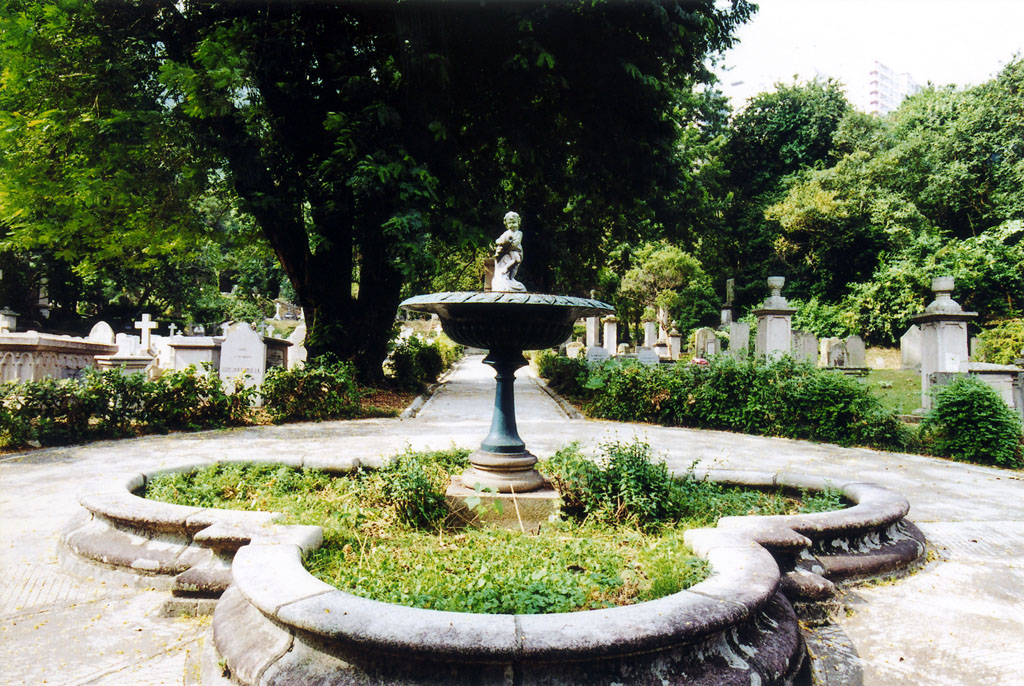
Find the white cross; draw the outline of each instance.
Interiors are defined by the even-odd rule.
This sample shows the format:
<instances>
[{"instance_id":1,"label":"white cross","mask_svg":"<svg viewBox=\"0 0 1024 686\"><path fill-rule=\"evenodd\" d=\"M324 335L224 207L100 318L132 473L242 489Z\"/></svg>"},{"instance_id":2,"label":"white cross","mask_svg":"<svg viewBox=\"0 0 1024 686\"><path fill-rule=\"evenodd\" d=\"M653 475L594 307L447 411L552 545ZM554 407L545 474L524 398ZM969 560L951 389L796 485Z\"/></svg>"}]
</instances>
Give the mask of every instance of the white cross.
<instances>
[{"instance_id":1,"label":"white cross","mask_svg":"<svg viewBox=\"0 0 1024 686\"><path fill-rule=\"evenodd\" d=\"M169 330L169 334L170 338L175 336L177 332L177 328L175 324L171 323L168 328Z\"/></svg>"},{"instance_id":2,"label":"white cross","mask_svg":"<svg viewBox=\"0 0 1024 686\"><path fill-rule=\"evenodd\" d=\"M134 328L141 330L141 345L144 351L148 352L151 342L151 331L159 326L158 322L152 320L150 314L143 314L141 320L134 323Z\"/></svg>"}]
</instances>

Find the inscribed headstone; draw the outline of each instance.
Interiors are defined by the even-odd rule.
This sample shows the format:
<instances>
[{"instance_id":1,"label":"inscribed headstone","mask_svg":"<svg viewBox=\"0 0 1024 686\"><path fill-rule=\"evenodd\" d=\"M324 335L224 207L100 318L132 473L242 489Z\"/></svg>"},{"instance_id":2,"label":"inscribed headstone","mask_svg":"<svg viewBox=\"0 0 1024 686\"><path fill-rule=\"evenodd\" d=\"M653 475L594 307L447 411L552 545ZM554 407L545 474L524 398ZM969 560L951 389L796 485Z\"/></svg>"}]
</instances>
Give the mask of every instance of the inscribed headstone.
<instances>
[{"instance_id":1,"label":"inscribed headstone","mask_svg":"<svg viewBox=\"0 0 1024 686\"><path fill-rule=\"evenodd\" d=\"M846 356L846 367L863 368L867 366L866 359L866 348L863 339L857 335L851 335L845 340Z\"/></svg>"},{"instance_id":2,"label":"inscribed headstone","mask_svg":"<svg viewBox=\"0 0 1024 686\"><path fill-rule=\"evenodd\" d=\"M266 366L266 350L261 336L251 328L247 322L229 324L225 330L224 340L221 346L220 365L220 377L231 386L237 378L243 378L246 387L258 386L263 382Z\"/></svg>"},{"instance_id":3,"label":"inscribed headstone","mask_svg":"<svg viewBox=\"0 0 1024 686\"><path fill-rule=\"evenodd\" d=\"M586 360L589 363L600 363L609 360L611 357L610 353L604 347L587 347Z\"/></svg>"},{"instance_id":4,"label":"inscribed headstone","mask_svg":"<svg viewBox=\"0 0 1024 686\"><path fill-rule=\"evenodd\" d=\"M792 350L793 357L798 360L808 362L817 363L818 357L818 338L811 332L796 330L793 331Z\"/></svg>"},{"instance_id":5,"label":"inscribed headstone","mask_svg":"<svg viewBox=\"0 0 1024 686\"><path fill-rule=\"evenodd\" d=\"M718 354L721 349L721 344L714 330L707 327L699 328L695 333L695 351L697 356L703 358L708 358Z\"/></svg>"},{"instance_id":6,"label":"inscribed headstone","mask_svg":"<svg viewBox=\"0 0 1024 686\"><path fill-rule=\"evenodd\" d=\"M748 353L749 349L750 327L748 323L732 321L729 325L729 354L738 358L745 357Z\"/></svg>"},{"instance_id":7,"label":"inscribed headstone","mask_svg":"<svg viewBox=\"0 0 1024 686\"><path fill-rule=\"evenodd\" d=\"M641 347L637 353L637 358L640 363L647 365L656 365L660 363L660 357L654 349L650 347Z\"/></svg>"}]
</instances>

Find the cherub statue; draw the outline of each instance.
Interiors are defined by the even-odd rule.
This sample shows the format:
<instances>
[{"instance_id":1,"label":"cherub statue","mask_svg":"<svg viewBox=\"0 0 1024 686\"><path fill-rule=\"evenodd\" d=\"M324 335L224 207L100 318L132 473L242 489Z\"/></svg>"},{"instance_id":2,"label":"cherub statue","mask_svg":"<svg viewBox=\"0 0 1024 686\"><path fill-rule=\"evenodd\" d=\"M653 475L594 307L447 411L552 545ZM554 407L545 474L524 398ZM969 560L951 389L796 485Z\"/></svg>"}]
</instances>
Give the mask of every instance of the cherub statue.
<instances>
[{"instance_id":1,"label":"cherub statue","mask_svg":"<svg viewBox=\"0 0 1024 686\"><path fill-rule=\"evenodd\" d=\"M509 211L504 217L505 232L495 241L495 270L492 282L492 291L502 291L525 292L527 287L515 279L523 257L522 242L521 220L517 212Z\"/></svg>"}]
</instances>

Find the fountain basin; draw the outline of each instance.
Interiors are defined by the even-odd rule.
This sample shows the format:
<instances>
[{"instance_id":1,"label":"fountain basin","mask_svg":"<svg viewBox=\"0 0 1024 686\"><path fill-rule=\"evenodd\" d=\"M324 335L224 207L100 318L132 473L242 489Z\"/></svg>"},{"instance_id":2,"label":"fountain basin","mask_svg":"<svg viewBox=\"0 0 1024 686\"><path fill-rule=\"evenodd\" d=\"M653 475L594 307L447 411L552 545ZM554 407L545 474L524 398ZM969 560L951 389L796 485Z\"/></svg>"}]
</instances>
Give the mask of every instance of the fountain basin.
<instances>
[{"instance_id":1,"label":"fountain basin","mask_svg":"<svg viewBox=\"0 0 1024 686\"><path fill-rule=\"evenodd\" d=\"M537 458L527 450L516 426L514 391L515 371L527 363L521 351L554 347L566 341L571 335L574 323L578 318L614 311L611 306L598 300L567 296L530 293L496 292L444 292L416 296L405 300L399 306L405 309L437 315L446 334L456 342L466 346L486 349L490 352L483 362L495 368L496 376L495 400L490 431L477 450L468 457L472 466L461 476L461 485L471 489L481 488L504 494L546 491L550 502L556 502L557 495L534 468ZM458 485L452 485L457 489L448 495L458 497Z\"/></svg>"},{"instance_id":2,"label":"fountain basin","mask_svg":"<svg viewBox=\"0 0 1024 686\"><path fill-rule=\"evenodd\" d=\"M598 300L569 296L528 293L496 292L441 292L411 297L399 304L403 309L439 315L443 331L454 341L466 346L490 350L504 348L531 350L555 347L568 340L576 319L615 311L611 306Z\"/></svg>"},{"instance_id":3,"label":"fountain basin","mask_svg":"<svg viewBox=\"0 0 1024 686\"><path fill-rule=\"evenodd\" d=\"M89 516L66 530L63 545L93 562L145 575L147 585L160 577L182 581L184 566L233 582L217 604L203 659L203 686L310 683L329 684L461 684L548 683L571 684L737 683L790 684L805 657L794 610L801 602L818 602L842 580L896 571L913 563L924 551L923 538L906 519L907 500L888 489L851 480L838 482L805 475L761 472L709 471L702 475L715 481L767 488L838 488L854 506L826 513L722 519L716 528L688 531L687 543L710 563L713 576L687 590L656 600L624 607L551 615L484 615L423 610L359 598L313 578L301 564L302 554L319 543L319 527L285 527L271 522L273 515L192 508L146 500L133 494L151 475L134 474L81 497ZM158 553L177 563L157 570L150 562ZM348 471L355 464L340 459L331 471ZM274 461L301 467L302 460Z\"/></svg>"}]
</instances>

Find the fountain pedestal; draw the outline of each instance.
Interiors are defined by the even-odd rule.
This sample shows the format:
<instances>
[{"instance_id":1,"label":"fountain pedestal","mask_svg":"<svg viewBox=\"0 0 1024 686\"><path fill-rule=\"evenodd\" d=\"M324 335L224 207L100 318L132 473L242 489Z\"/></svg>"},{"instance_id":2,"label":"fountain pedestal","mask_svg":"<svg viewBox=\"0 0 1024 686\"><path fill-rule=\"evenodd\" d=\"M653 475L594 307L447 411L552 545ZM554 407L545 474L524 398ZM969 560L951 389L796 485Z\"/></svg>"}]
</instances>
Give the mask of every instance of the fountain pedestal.
<instances>
[{"instance_id":1,"label":"fountain pedestal","mask_svg":"<svg viewBox=\"0 0 1024 686\"><path fill-rule=\"evenodd\" d=\"M469 456L471 466L462 476L462 483L471 488L479 487L502 493L531 491L544 485L545 479L533 468L538 459L527 450L525 444L518 434L515 410L514 387L516 370L528 364L519 348L496 348L491 350L483 362L494 368L496 373L496 389L490 430L478 449Z\"/></svg>"},{"instance_id":2,"label":"fountain pedestal","mask_svg":"<svg viewBox=\"0 0 1024 686\"><path fill-rule=\"evenodd\" d=\"M545 487L546 481L534 468L537 458L528 451L517 430L514 395L515 371L527 364L522 351L549 348L561 344L571 335L573 324L578 318L613 311L611 306L596 300L565 296L525 293L485 292L449 292L417 296L403 301L401 308L437 314L445 333L458 344L489 350L484 363L494 367L496 374L495 399L490 430L478 449L469 456L471 466L461 477L462 485L473 490L476 486L502 493L524 493Z\"/></svg>"}]
</instances>

